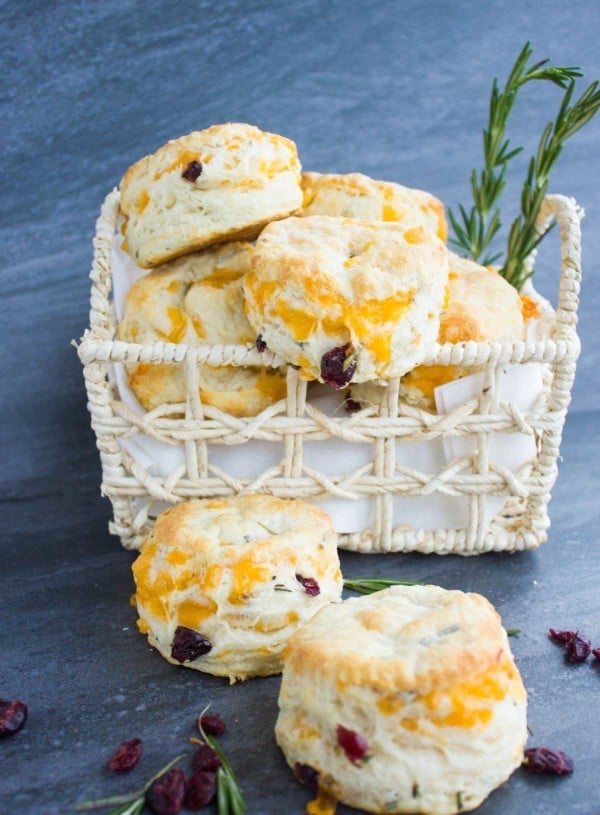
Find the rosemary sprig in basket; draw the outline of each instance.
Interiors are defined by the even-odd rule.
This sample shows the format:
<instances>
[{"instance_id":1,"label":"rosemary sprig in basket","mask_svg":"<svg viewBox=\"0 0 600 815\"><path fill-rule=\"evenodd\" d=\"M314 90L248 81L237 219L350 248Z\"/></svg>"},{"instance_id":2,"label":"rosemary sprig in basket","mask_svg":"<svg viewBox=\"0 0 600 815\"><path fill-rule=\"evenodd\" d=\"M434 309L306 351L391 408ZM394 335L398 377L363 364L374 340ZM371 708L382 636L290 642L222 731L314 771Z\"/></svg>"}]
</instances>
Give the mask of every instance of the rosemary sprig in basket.
<instances>
[{"instance_id":1,"label":"rosemary sprig in basket","mask_svg":"<svg viewBox=\"0 0 600 815\"><path fill-rule=\"evenodd\" d=\"M506 169L508 162L522 151L522 147L512 148L506 134L507 122L514 105L519 88L530 81L539 80L549 81L565 91L556 122L550 122L544 131L536 157L531 159L521 198L521 213L513 223L510 231L506 259L500 273L519 290L530 274L526 271L525 260L543 237L536 232L535 223L547 189L549 172L559 156L565 141L594 116L600 106L600 95L597 82L593 82L576 102L571 105L575 79L583 75L579 67L550 66L547 59L528 66L532 51L530 43L526 43L516 61L501 92L495 78L491 93L488 124L483 133L484 169L479 172L473 170L471 174L473 205L468 212L464 205L459 205L460 218L450 209L449 217L455 236L450 241L468 256L484 265L493 264L501 258L501 253L489 254L488 249L501 227L501 215L497 204L506 182Z\"/></svg>"}]
</instances>

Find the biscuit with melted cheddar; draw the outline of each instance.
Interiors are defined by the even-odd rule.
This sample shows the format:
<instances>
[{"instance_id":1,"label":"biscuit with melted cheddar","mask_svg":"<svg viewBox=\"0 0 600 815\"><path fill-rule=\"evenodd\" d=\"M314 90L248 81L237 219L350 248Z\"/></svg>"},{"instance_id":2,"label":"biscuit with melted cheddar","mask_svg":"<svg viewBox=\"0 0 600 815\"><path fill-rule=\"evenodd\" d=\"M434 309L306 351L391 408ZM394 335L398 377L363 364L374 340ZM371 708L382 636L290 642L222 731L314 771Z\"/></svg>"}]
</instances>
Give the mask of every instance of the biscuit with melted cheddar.
<instances>
[{"instance_id":1,"label":"biscuit with melted cheddar","mask_svg":"<svg viewBox=\"0 0 600 815\"><path fill-rule=\"evenodd\" d=\"M290 639L283 653L284 664L275 734L288 763L301 778L317 774L321 797L374 813L426 813L446 815L475 808L521 764L526 736L526 692L513 660L500 617L488 601L480 595L445 590L435 586L396 587L322 609Z\"/></svg>"},{"instance_id":2,"label":"biscuit with melted cheddar","mask_svg":"<svg viewBox=\"0 0 600 815\"><path fill-rule=\"evenodd\" d=\"M290 215L301 207L300 165L295 144L287 138L262 131L251 125L240 123L227 123L191 133L169 142L153 153L144 157L129 168L120 183L120 206L124 221L124 246L139 267L150 268L174 258L224 241L255 238L266 223Z\"/></svg>"},{"instance_id":3,"label":"biscuit with melted cheddar","mask_svg":"<svg viewBox=\"0 0 600 815\"><path fill-rule=\"evenodd\" d=\"M224 499L202 499L180 503L162 513L141 547L141 553L133 565L139 630L148 635L149 642L170 662L233 680L281 672L281 651L290 636L325 605L341 599L342 583L335 532L328 516L317 508L298 500L287 500L265 495L247 495Z\"/></svg>"}]
</instances>

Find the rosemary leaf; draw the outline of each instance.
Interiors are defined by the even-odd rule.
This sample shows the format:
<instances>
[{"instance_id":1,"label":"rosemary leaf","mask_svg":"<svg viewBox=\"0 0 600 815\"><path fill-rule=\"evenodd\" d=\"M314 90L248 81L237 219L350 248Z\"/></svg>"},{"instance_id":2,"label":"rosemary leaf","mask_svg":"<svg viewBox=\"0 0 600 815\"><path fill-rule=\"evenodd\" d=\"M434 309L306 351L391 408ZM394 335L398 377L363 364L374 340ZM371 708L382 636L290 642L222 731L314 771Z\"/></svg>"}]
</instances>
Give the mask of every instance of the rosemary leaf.
<instances>
[{"instance_id":1,"label":"rosemary leaf","mask_svg":"<svg viewBox=\"0 0 600 815\"><path fill-rule=\"evenodd\" d=\"M547 59L528 65L532 52L531 44L527 42L518 56L509 74L504 88L500 90L497 78L493 79L490 97L488 125L483 131L484 168L478 173L473 169L470 178L474 206L468 211L462 204L458 208L460 218L450 209L448 213L454 236L449 242L475 260L486 266L500 259L501 255L490 254L486 251L501 228L500 210L496 206L505 185L506 165L522 151L522 147L512 148L506 134L507 123L520 87L530 81L548 81L572 94L573 79L582 76L581 70L574 66L549 66ZM593 90L588 97L584 95L578 102L583 108L581 122L588 113ZM522 242L531 244L531 240L527 239ZM528 223L524 222L523 226L528 229ZM518 266L517 277L522 266ZM517 245L513 242L509 249Z\"/></svg>"},{"instance_id":2,"label":"rosemary leaf","mask_svg":"<svg viewBox=\"0 0 600 815\"><path fill-rule=\"evenodd\" d=\"M184 754L180 754L169 762L156 773L143 787L128 794L81 802L74 807L78 811L91 811L104 808L108 806L118 805L116 809L111 810L107 815L138 815L143 809L146 792L155 781L170 769L183 758Z\"/></svg>"},{"instance_id":3,"label":"rosemary leaf","mask_svg":"<svg viewBox=\"0 0 600 815\"><path fill-rule=\"evenodd\" d=\"M514 636L520 634L522 630L518 628L513 628L509 629L505 629L508 636Z\"/></svg>"},{"instance_id":4,"label":"rosemary leaf","mask_svg":"<svg viewBox=\"0 0 600 815\"><path fill-rule=\"evenodd\" d=\"M218 815L244 815L248 807L230 762L215 737L206 733L201 724L201 719L209 706L202 711L198 719L198 725L201 735L205 742L213 748L221 760L221 766L217 772L217 801Z\"/></svg>"},{"instance_id":5,"label":"rosemary leaf","mask_svg":"<svg viewBox=\"0 0 600 815\"><path fill-rule=\"evenodd\" d=\"M344 588L362 594L370 594L397 585L403 585L407 586L414 585L423 585L417 581L374 578L348 579L344 578Z\"/></svg>"}]
</instances>

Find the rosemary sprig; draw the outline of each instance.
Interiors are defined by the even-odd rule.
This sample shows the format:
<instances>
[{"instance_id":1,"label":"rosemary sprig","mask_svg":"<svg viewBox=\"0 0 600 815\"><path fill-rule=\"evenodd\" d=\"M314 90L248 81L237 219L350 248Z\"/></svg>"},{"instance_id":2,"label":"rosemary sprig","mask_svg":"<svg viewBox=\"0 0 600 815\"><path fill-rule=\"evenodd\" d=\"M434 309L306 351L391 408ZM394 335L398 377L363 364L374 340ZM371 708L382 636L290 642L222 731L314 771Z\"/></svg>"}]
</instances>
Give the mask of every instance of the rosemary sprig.
<instances>
[{"instance_id":1,"label":"rosemary sprig","mask_svg":"<svg viewBox=\"0 0 600 815\"><path fill-rule=\"evenodd\" d=\"M198 727L204 741L212 747L218 755L222 765L217 771L217 807L218 815L244 815L247 810L247 804L233 769L230 763L215 737L206 733L202 728L201 719L208 708L208 705L202 712L198 720Z\"/></svg>"},{"instance_id":2,"label":"rosemary sprig","mask_svg":"<svg viewBox=\"0 0 600 815\"><path fill-rule=\"evenodd\" d=\"M118 796L114 796L82 802L74 807L78 811L91 811L104 808L110 806L117 805L117 808L110 811L107 815L139 815L144 807L145 801L145 795L153 783L182 759L185 754L180 754L169 762L154 775L150 779L143 787L128 794Z\"/></svg>"},{"instance_id":3,"label":"rosemary sprig","mask_svg":"<svg viewBox=\"0 0 600 815\"><path fill-rule=\"evenodd\" d=\"M399 580L378 578L344 579L344 588L362 594L369 594L397 585L404 585L408 586L415 585L423 585L419 582L410 580Z\"/></svg>"},{"instance_id":4,"label":"rosemary sprig","mask_svg":"<svg viewBox=\"0 0 600 815\"><path fill-rule=\"evenodd\" d=\"M571 105L575 84L573 79L569 84L565 93L555 122L548 123L541 137L536 156L530 159L527 175L521 195L521 211L511 226L508 241L506 261L500 272L515 288L520 289L533 272L526 270L525 261L551 227L539 235L536 230L536 221L548 188L549 174L562 151L565 141L585 125L600 110L600 93L598 81L592 82L579 98Z\"/></svg>"},{"instance_id":5,"label":"rosemary sprig","mask_svg":"<svg viewBox=\"0 0 600 815\"><path fill-rule=\"evenodd\" d=\"M563 89L568 89L576 77L582 76L581 70L577 67L550 66L547 59L528 65L532 52L531 44L527 42L521 51L509 75L504 88L500 91L497 78L493 80L490 102L488 127L483 132L484 169L479 173L473 168L470 179L474 204L468 212L464 205L459 205L460 219L450 209L448 214L455 236L449 241L483 265L492 264L500 258L500 254L484 254L501 227L500 210L495 206L505 186L506 169L508 162L522 151L522 147L511 148L509 140L505 137L507 122L514 105L519 88L528 82L537 80L548 81Z\"/></svg>"}]
</instances>

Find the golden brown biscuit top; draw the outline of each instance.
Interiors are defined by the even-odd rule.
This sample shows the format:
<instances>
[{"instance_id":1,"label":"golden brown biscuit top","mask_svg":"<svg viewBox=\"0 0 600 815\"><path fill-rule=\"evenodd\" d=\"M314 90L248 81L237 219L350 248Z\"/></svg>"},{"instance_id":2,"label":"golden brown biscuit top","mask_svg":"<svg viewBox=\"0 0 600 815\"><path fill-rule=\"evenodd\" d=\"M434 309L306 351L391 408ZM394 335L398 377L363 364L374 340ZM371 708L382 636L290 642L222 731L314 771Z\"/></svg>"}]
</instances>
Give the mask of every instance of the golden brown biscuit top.
<instances>
[{"instance_id":1,"label":"golden brown biscuit top","mask_svg":"<svg viewBox=\"0 0 600 815\"><path fill-rule=\"evenodd\" d=\"M422 225L445 241L447 237L447 226L442 202L426 191L408 188L394 182L378 181L360 173L336 174L323 174L312 172L304 172L301 181L303 193L303 215L323 215L338 216L405 223L407 227Z\"/></svg>"},{"instance_id":2,"label":"golden brown biscuit top","mask_svg":"<svg viewBox=\"0 0 600 815\"><path fill-rule=\"evenodd\" d=\"M482 595L445 590L436 586L397 586L371 595L329 606L322 610L290 640L284 652L284 663L299 672L310 672L318 683L319 677L334 679L341 684L368 686L377 691L414 691L421 694L431 689L441 689L482 674L503 662L509 652L507 638L498 613Z\"/></svg>"}]
</instances>

